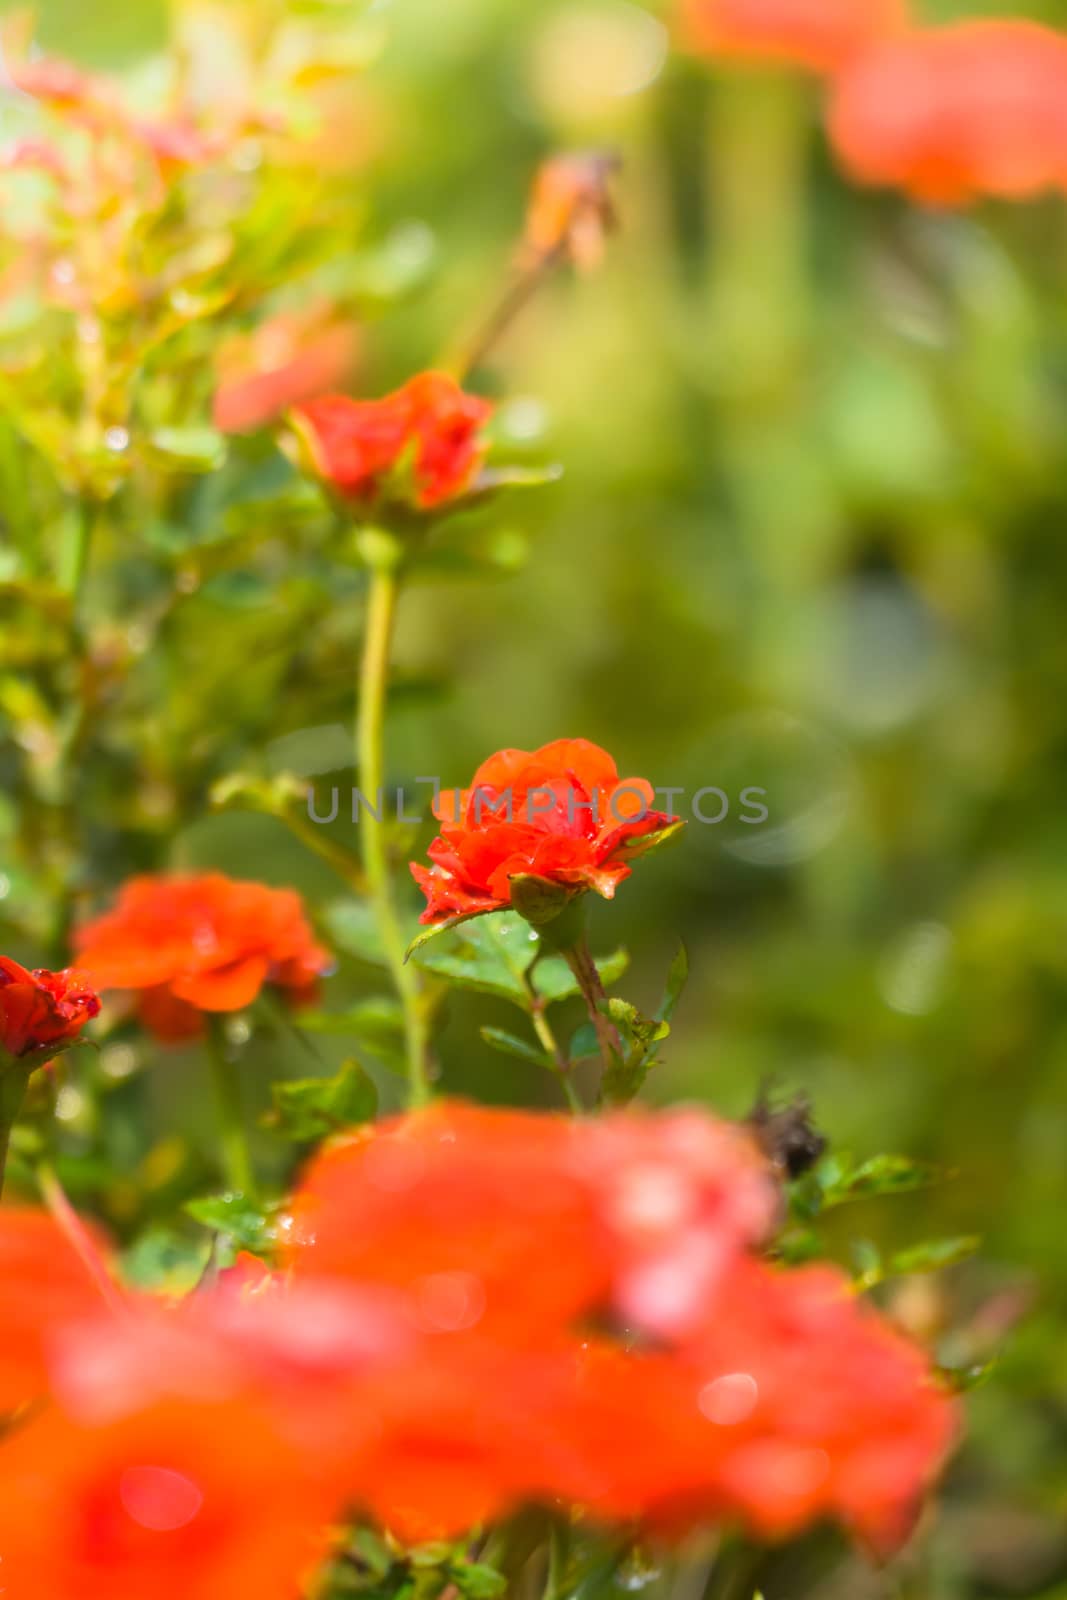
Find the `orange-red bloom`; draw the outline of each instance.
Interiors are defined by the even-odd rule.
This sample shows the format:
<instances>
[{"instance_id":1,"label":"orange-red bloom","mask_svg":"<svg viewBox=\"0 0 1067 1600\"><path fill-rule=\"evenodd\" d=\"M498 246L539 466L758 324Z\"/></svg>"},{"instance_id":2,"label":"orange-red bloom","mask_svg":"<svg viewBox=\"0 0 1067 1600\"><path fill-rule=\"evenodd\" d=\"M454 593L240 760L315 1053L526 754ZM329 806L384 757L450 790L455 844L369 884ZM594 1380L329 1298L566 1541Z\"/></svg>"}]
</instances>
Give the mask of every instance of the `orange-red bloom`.
<instances>
[{"instance_id":1,"label":"orange-red bloom","mask_svg":"<svg viewBox=\"0 0 1067 1600\"><path fill-rule=\"evenodd\" d=\"M683 33L691 48L701 53L756 62L779 62L831 74L869 46L904 29L908 20L907 0L682 0L681 18Z\"/></svg>"},{"instance_id":2,"label":"orange-red bloom","mask_svg":"<svg viewBox=\"0 0 1067 1600\"><path fill-rule=\"evenodd\" d=\"M432 869L412 862L411 870L428 901L420 920L427 925L505 908L512 903L512 879L532 876L574 894L591 889L608 899L631 873L629 862L652 846L677 824L677 818L651 809L656 794L646 779L620 779L614 759L586 739L561 739L530 752L509 749L492 756L477 770L470 790L442 792L435 800L434 813L445 826L429 848Z\"/></svg>"},{"instance_id":3,"label":"orange-red bloom","mask_svg":"<svg viewBox=\"0 0 1067 1600\"><path fill-rule=\"evenodd\" d=\"M343 497L368 504L387 498L413 504L428 511L470 490L487 451L484 429L493 411L489 402L467 393L447 374L427 371L409 380L402 388L377 401L356 400L344 395L325 395L297 407L292 415L317 473Z\"/></svg>"},{"instance_id":4,"label":"orange-red bloom","mask_svg":"<svg viewBox=\"0 0 1067 1600\"><path fill-rule=\"evenodd\" d=\"M47 1388L47 1349L56 1330L68 1322L86 1320L100 1314L103 1303L98 1285L67 1236L45 1211L4 1206L0 1213L0 1411L7 1415L40 1396Z\"/></svg>"},{"instance_id":5,"label":"orange-red bloom","mask_svg":"<svg viewBox=\"0 0 1067 1600\"><path fill-rule=\"evenodd\" d=\"M335 1509L306 1471L301 1457L263 1408L247 1397L219 1401L192 1395L170 1398L98 1424L51 1409L6 1439L0 1451L6 1491L0 1498L0 1550L5 1600L43 1600L43 1596L100 1600L227 1600L246 1595L262 1600L291 1600L324 1548L329 1517Z\"/></svg>"},{"instance_id":6,"label":"orange-red bloom","mask_svg":"<svg viewBox=\"0 0 1067 1600\"><path fill-rule=\"evenodd\" d=\"M285 1231L286 1258L298 1273L345 1277L398 1287L409 1297L415 1322L432 1333L456 1333L474 1329L528 1344L561 1327L608 1291L607 1234L578 1166L569 1160L570 1126L561 1118L439 1102L424 1112L376 1125L328 1146L313 1161L293 1200L293 1226Z\"/></svg>"},{"instance_id":7,"label":"orange-red bloom","mask_svg":"<svg viewBox=\"0 0 1067 1600\"><path fill-rule=\"evenodd\" d=\"M855 1296L851 1283L835 1269L819 1267L782 1273L752 1260L735 1264L703 1326L671 1351L627 1354L602 1343L589 1346L578 1393L576 1480L565 1492L611 1520L634 1517L671 1534L715 1521L741 1521L761 1539L788 1536L829 1516L840 1520L882 1556L890 1553L908 1538L921 1502L952 1443L958 1420L954 1403L934 1385L926 1357ZM641 1418L636 1449L634 1421Z\"/></svg>"},{"instance_id":8,"label":"orange-red bloom","mask_svg":"<svg viewBox=\"0 0 1067 1600\"><path fill-rule=\"evenodd\" d=\"M951 205L964 204L984 194L1021 199L1048 189L1067 189L1067 39L1049 29L1020 20L968 22L909 35L859 57L837 83L829 121L832 142L845 171L861 182L901 187L922 201Z\"/></svg>"},{"instance_id":9,"label":"orange-red bloom","mask_svg":"<svg viewBox=\"0 0 1067 1600\"><path fill-rule=\"evenodd\" d=\"M609 1309L651 1335L675 1336L705 1316L723 1275L742 1252L766 1238L776 1220L778 1196L766 1162L746 1133L696 1110L657 1114L627 1111L585 1123L539 1113L494 1110L443 1101L420 1113L394 1120L334 1143L315 1158L294 1199L292 1227L286 1230L287 1257L298 1274L340 1275L403 1289L416 1323L428 1332L488 1331L527 1343L569 1330L578 1317Z\"/></svg>"},{"instance_id":10,"label":"orange-red bloom","mask_svg":"<svg viewBox=\"0 0 1067 1600\"><path fill-rule=\"evenodd\" d=\"M250 431L273 421L287 410L337 387L352 369L358 347L358 336L352 323L340 320L329 307L320 305L300 314L279 314L268 320L247 337L236 339L223 346L218 357L220 380L213 404L213 421L222 432L233 433Z\"/></svg>"},{"instance_id":11,"label":"orange-red bloom","mask_svg":"<svg viewBox=\"0 0 1067 1600\"><path fill-rule=\"evenodd\" d=\"M78 1035L85 1023L99 1013L100 1001L82 976L69 970L54 972L41 969L29 971L10 958L0 956L0 1050L11 1057L22 1057L67 1043Z\"/></svg>"},{"instance_id":12,"label":"orange-red bloom","mask_svg":"<svg viewBox=\"0 0 1067 1600\"><path fill-rule=\"evenodd\" d=\"M295 1287L344 1278L395 1290L421 1340L410 1359L375 1371L358 1397L360 1439L343 1465L352 1496L409 1539L445 1536L535 1498L561 1498L608 1522L642 1522L671 1536L712 1522L742 1522L761 1537L784 1536L832 1515L882 1553L901 1543L954 1434L955 1408L933 1385L924 1357L855 1297L845 1277L829 1269L775 1272L751 1256L776 1218L777 1200L768 1170L745 1134L700 1112L622 1113L586 1123L533 1113L494 1111L446 1103L339 1142L317 1156L297 1193L285 1251ZM625 1331L625 1340L589 1336L595 1326Z\"/></svg>"},{"instance_id":13,"label":"orange-red bloom","mask_svg":"<svg viewBox=\"0 0 1067 1600\"><path fill-rule=\"evenodd\" d=\"M268 982L282 989L295 1002L307 998L330 958L315 941L298 893L251 882L234 881L217 872L194 876L146 876L133 879L122 888L114 909L82 927L74 937L81 961L101 988L141 991L141 1017L159 1038L173 1040L197 1035L202 1027L201 1013L231 1012L250 1005Z\"/></svg>"}]
</instances>

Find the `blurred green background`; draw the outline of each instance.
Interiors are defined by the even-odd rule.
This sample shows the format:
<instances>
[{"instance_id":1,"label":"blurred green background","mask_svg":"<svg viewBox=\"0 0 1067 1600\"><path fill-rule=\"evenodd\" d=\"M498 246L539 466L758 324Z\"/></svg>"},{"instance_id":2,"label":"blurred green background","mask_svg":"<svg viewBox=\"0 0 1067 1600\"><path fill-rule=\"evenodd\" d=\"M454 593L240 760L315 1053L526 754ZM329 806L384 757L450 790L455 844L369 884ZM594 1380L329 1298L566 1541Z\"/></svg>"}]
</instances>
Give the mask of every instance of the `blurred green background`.
<instances>
[{"instance_id":1,"label":"blurred green background","mask_svg":"<svg viewBox=\"0 0 1067 1600\"><path fill-rule=\"evenodd\" d=\"M927 1285L910 1313L965 1354L1008 1327L997 1372L970 1400L972 1428L937 1522L892 1573L782 1580L774 1595L1067 1597L1067 1181L1067 212L1061 199L963 214L923 213L899 198L854 191L835 173L820 130L818 87L771 71L720 70L674 51L663 10L620 0L397 0L370 9L376 56L351 86L351 124L360 145L351 180L365 240L415 254L427 281L367 328L356 385L375 394L436 359L488 308L506 274L535 165L558 148L613 147L622 153L621 230L598 273L556 279L475 378L503 404L499 431L512 450L564 464L558 485L508 501L496 516L528 549L520 575L419 585L404 599L389 761L396 782L427 773L458 783L495 748L585 735L660 785L767 790L767 825L690 826L680 846L642 865L613 906L595 908L597 946L628 945L635 964L623 992L651 1009L680 935L694 970L652 1099L696 1098L741 1114L765 1081L807 1092L833 1146L864 1156L893 1149L938 1163L949 1176L923 1194L851 1209L836 1248L903 1246L936 1234L982 1234L982 1256ZM240 813L193 821L211 780L236 767L305 767L321 787L353 781L335 757L351 690L342 667L294 689L257 677L259 644L286 623L268 587L231 613L205 595L189 605L184 664L153 716L216 730L171 857L334 894L327 872L271 821ZM92 65L133 66L166 40L166 7L48 0L39 7L41 43ZM480 1022L515 1023L489 1001L454 1000L440 1046L445 1084L490 1100L549 1101L552 1087L479 1043ZM154 1106L158 1133L199 1128L197 1067L163 1062L127 1092ZM100 841L100 882L161 854ZM336 605L358 632L357 580L337 581ZM1004 12L1005 6L929 4L930 18ZM1012 8L1067 28L1065 3ZM347 961L335 984L367 990L366 974ZM324 628L319 613L296 611L290 626Z\"/></svg>"}]
</instances>

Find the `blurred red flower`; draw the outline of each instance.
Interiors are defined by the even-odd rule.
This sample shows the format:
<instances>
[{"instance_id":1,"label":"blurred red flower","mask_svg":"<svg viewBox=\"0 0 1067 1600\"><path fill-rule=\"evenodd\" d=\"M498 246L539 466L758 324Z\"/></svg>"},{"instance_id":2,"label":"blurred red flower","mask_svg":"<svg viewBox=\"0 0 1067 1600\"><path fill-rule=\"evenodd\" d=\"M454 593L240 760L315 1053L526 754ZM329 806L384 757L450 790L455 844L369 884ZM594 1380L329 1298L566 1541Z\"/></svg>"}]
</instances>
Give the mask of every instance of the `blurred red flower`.
<instances>
[{"instance_id":1,"label":"blurred red flower","mask_svg":"<svg viewBox=\"0 0 1067 1600\"><path fill-rule=\"evenodd\" d=\"M491 403L467 393L447 374L427 371L409 380L402 388L379 400L356 400L344 395L325 395L294 408L293 419L316 473L343 497L368 504L385 498L411 503L424 510L432 509L469 490L487 451L482 432L492 413Z\"/></svg>"},{"instance_id":2,"label":"blurred red flower","mask_svg":"<svg viewBox=\"0 0 1067 1600\"><path fill-rule=\"evenodd\" d=\"M757 1538L780 1539L831 1516L842 1522L880 1556L888 1555L908 1537L922 1500L954 1439L958 1420L955 1404L934 1383L925 1356L857 1298L848 1279L830 1267L778 1272L755 1260L735 1263L713 1311L685 1342L667 1351L626 1353L602 1342L589 1345L577 1394L575 1480L562 1491L610 1520L635 1518L673 1536L708 1522L740 1520Z\"/></svg>"},{"instance_id":3,"label":"blurred red flower","mask_svg":"<svg viewBox=\"0 0 1067 1600\"><path fill-rule=\"evenodd\" d=\"M0 1212L0 1372L0 1412L8 1414L39 1397L48 1387L46 1350L56 1330L68 1323L98 1316L104 1302L94 1277L66 1234L44 1210L6 1206Z\"/></svg>"},{"instance_id":4,"label":"blurred red flower","mask_svg":"<svg viewBox=\"0 0 1067 1600\"><path fill-rule=\"evenodd\" d=\"M540 1113L486 1109L442 1101L424 1112L394 1120L330 1145L314 1159L294 1198L292 1224L285 1232L287 1259L298 1274L341 1275L404 1289L417 1324L429 1332L487 1331L526 1344L568 1330L578 1317L613 1308L627 1323L657 1336L676 1336L706 1315L722 1277L740 1253L766 1239L777 1218L778 1191L764 1157L742 1129L695 1110L656 1114L628 1111L584 1123Z\"/></svg>"},{"instance_id":5,"label":"blurred red flower","mask_svg":"<svg viewBox=\"0 0 1067 1600\"><path fill-rule=\"evenodd\" d=\"M10 958L0 956L0 1051L12 1057L21 1057L69 1042L78 1035L85 1023L99 1013L101 1003L84 976L70 970L55 972L39 969L29 971Z\"/></svg>"},{"instance_id":6,"label":"blurred red flower","mask_svg":"<svg viewBox=\"0 0 1067 1600\"><path fill-rule=\"evenodd\" d=\"M265 1410L248 1397L217 1399L182 1394L104 1421L77 1419L54 1407L9 1436L0 1448L6 1491L0 1499L0 1552L7 1600L43 1600L44 1596L100 1600L227 1600L246 1595L262 1600L290 1600L323 1550L332 1506L301 1457Z\"/></svg>"},{"instance_id":7,"label":"blurred red flower","mask_svg":"<svg viewBox=\"0 0 1067 1600\"><path fill-rule=\"evenodd\" d=\"M823 73L834 73L847 61L877 41L904 30L908 22L907 0L681 0L682 33L689 47L700 53L759 62L781 62Z\"/></svg>"},{"instance_id":8,"label":"blurred red flower","mask_svg":"<svg viewBox=\"0 0 1067 1600\"><path fill-rule=\"evenodd\" d=\"M475 1329L529 1345L549 1330L559 1329L607 1291L609 1234L598 1217L591 1192L570 1157L569 1124L557 1117L439 1102L423 1112L385 1122L327 1146L313 1160L293 1199L292 1225L283 1232L285 1258L298 1274L341 1276L397 1287L407 1294L416 1323L437 1334Z\"/></svg>"},{"instance_id":9,"label":"blurred red flower","mask_svg":"<svg viewBox=\"0 0 1067 1600\"><path fill-rule=\"evenodd\" d=\"M983 195L1022 199L1051 188L1067 189L1067 38L1034 23L990 20L963 23L890 41L857 59L836 84L829 119L830 136L845 172L863 183L898 186L926 203L961 205Z\"/></svg>"},{"instance_id":10,"label":"blurred red flower","mask_svg":"<svg viewBox=\"0 0 1067 1600\"><path fill-rule=\"evenodd\" d=\"M100 988L141 991L141 1018L159 1038L172 1041L197 1035L202 1029L202 1013L231 1012L250 1005L267 983L280 987L296 1003L309 998L316 980L330 962L327 952L315 942L300 896L294 891L230 879L218 872L192 876L146 876L132 879L121 889L114 909L81 927L74 936L81 961Z\"/></svg>"},{"instance_id":11,"label":"blurred red flower","mask_svg":"<svg viewBox=\"0 0 1067 1600\"><path fill-rule=\"evenodd\" d=\"M410 869L428 901L420 920L426 925L505 908L512 903L512 878L529 876L557 885L573 895L591 888L608 899L631 873L629 862L660 841L679 819L652 809L655 792L646 779L620 779L614 759L588 740L563 738L532 752L510 749L499 752L480 766L469 790L442 792L434 802L434 813L445 826L429 847L430 869L413 862Z\"/></svg>"},{"instance_id":12,"label":"blurred red flower","mask_svg":"<svg viewBox=\"0 0 1067 1600\"><path fill-rule=\"evenodd\" d=\"M358 348L358 334L351 323L336 319L329 307L317 306L309 312L273 316L248 337L230 342L219 351L220 382L214 400L214 425L226 433L247 432L274 421L288 409L336 387L352 369Z\"/></svg>"}]
</instances>

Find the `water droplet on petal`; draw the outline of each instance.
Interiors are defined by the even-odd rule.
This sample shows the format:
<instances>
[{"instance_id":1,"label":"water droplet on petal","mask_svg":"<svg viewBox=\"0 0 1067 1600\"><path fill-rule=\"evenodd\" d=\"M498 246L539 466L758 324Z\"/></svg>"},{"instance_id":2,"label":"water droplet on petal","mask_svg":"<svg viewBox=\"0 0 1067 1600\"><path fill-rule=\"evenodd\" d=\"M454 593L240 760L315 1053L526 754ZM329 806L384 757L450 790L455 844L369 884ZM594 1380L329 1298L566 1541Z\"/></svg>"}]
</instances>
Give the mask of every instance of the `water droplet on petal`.
<instances>
[{"instance_id":1,"label":"water droplet on petal","mask_svg":"<svg viewBox=\"0 0 1067 1600\"><path fill-rule=\"evenodd\" d=\"M736 1425L746 1420L752 1413L758 1403L759 1389L755 1379L749 1373L734 1373L721 1376L704 1386L698 1398L699 1409L708 1420L720 1426Z\"/></svg>"},{"instance_id":2,"label":"water droplet on petal","mask_svg":"<svg viewBox=\"0 0 1067 1600\"><path fill-rule=\"evenodd\" d=\"M151 1466L129 1467L120 1476L119 1497L126 1513L137 1525L154 1532L173 1532L185 1527L194 1520L203 1505L204 1497L197 1485L183 1474L167 1468Z\"/></svg>"}]
</instances>

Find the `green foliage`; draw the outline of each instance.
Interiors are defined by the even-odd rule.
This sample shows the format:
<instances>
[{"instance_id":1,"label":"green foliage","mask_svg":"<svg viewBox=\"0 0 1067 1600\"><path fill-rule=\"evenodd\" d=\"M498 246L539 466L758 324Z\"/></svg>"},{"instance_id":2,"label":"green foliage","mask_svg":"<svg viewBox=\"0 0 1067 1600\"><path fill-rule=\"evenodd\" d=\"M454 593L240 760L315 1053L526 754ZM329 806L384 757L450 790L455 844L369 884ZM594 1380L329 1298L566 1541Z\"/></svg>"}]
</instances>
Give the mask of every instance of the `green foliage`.
<instances>
[{"instance_id":1,"label":"green foliage","mask_svg":"<svg viewBox=\"0 0 1067 1600\"><path fill-rule=\"evenodd\" d=\"M265 1120L265 1124L284 1138L300 1143L320 1140L347 1126L372 1120L377 1110L378 1096L376 1086L364 1068L357 1061L349 1061L332 1077L285 1081L272 1085L273 1110Z\"/></svg>"}]
</instances>

